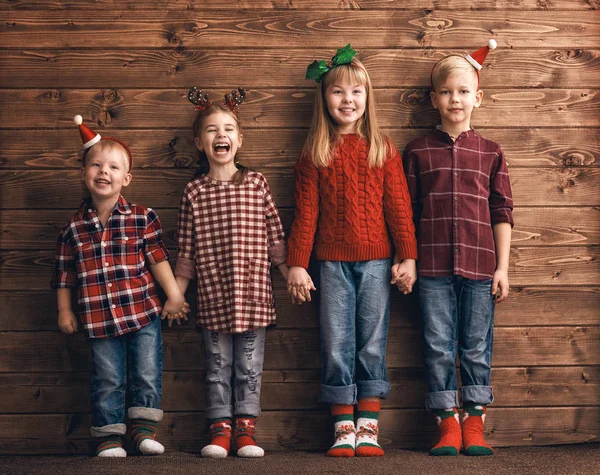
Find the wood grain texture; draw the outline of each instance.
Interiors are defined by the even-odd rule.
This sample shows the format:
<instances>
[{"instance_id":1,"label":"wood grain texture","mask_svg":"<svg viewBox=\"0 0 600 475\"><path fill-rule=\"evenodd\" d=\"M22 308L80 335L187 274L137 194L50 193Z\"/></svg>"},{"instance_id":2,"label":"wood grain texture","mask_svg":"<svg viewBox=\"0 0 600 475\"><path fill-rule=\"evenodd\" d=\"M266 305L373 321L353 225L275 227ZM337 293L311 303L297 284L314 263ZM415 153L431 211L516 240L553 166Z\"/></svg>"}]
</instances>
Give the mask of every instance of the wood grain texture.
<instances>
[{"instance_id":1,"label":"wood grain texture","mask_svg":"<svg viewBox=\"0 0 600 475\"><path fill-rule=\"evenodd\" d=\"M36 38L36 46L42 48L113 48L117 40L120 48L154 48L169 47L214 48L227 44L229 48L243 47L276 48L284 44L288 47L340 48L340 44L353 43L363 47L462 48L476 49L487 43L490 35L498 39L499 47L596 48L600 18L585 11L562 12L538 11L533 16L530 12L518 11L360 11L321 10L317 12L309 11L205 11L190 18L189 12L158 10L152 12L108 11L95 11L92 18L88 12L66 10L62 11L6 11L0 27L0 43L6 48L29 48L32 36Z\"/></svg>"},{"instance_id":2,"label":"wood grain texture","mask_svg":"<svg viewBox=\"0 0 600 475\"><path fill-rule=\"evenodd\" d=\"M495 408L491 407L486 420L487 441L493 446L500 447L514 445L516 440L522 445L543 445L577 443L595 441L600 435L596 421L597 407L561 407L552 409L553 418L547 417L547 408ZM0 415L0 431L7 435L6 442L0 448L0 453L50 454L92 453L96 445L89 435L90 417L86 414L30 415ZM330 423L326 411L264 411L257 426L257 438L266 450L326 450L331 442ZM437 432L435 421L431 415L422 410L383 410L380 415L381 429L379 441L384 447L426 448L435 443ZM198 452L198 448L207 442L203 413L197 412L166 413L159 429L159 439L168 451Z\"/></svg>"},{"instance_id":3,"label":"wood grain texture","mask_svg":"<svg viewBox=\"0 0 600 475\"><path fill-rule=\"evenodd\" d=\"M335 52L331 49L293 49L282 51L259 50L188 49L115 50L31 49L0 51L0 82L5 87L19 88L24 82L30 87L53 88L79 88L83 83L89 88L116 88L141 87L170 88L174 87L187 88L193 85L204 88L234 88L241 84L249 88L292 87L307 87L308 82L304 79L307 66L315 59L329 59ZM536 50L534 55L530 50L499 49L493 52L484 63L481 85L482 89L509 87L553 87L559 82L573 88L600 88L600 68L599 51L594 49L568 48ZM452 53L469 54L472 50L460 48L454 50L422 49L366 49L360 48L359 57L369 72L375 87L385 87L391 85L398 87L430 87L430 70L438 60ZM224 64L228 65L226 74L223 69Z\"/></svg>"},{"instance_id":4,"label":"wood grain texture","mask_svg":"<svg viewBox=\"0 0 600 475\"><path fill-rule=\"evenodd\" d=\"M486 128L478 130L481 135L502 145L506 159L512 170L516 167L600 167L600 135L596 128L533 128ZM45 169L49 168L70 169L81 168L79 135L74 128L47 130L36 136L36 140L30 140L31 130L18 130L0 129L0 163L3 169ZM134 169L157 168L195 168L197 155L190 127L181 129L122 129L109 131L128 144L134 155ZM251 129L244 133L244 149L239 153L241 162L260 171L284 167L292 168L298 158L307 133L307 129L279 129L275 135L271 129ZM384 132L391 138L401 152L409 141L430 132L430 128L401 129L396 128L384 128Z\"/></svg>"},{"instance_id":5,"label":"wood grain texture","mask_svg":"<svg viewBox=\"0 0 600 475\"><path fill-rule=\"evenodd\" d=\"M594 10L600 8L600 3L596 0L564 0L556 1L524 0L517 2L513 0L484 0L473 3L468 0L341 0L326 2L318 0L238 0L234 2L226 0L168 0L161 3L161 7L168 11L175 10L189 11L210 9L223 10L255 9L260 10L322 10L326 8L333 10L408 10L415 9L438 10L543 10ZM0 10L87 10L90 6L90 0L12 0L0 3ZM94 10L155 10L156 1L140 0L133 2L129 0L105 0L101 2L93 2Z\"/></svg>"},{"instance_id":6,"label":"wood grain texture","mask_svg":"<svg viewBox=\"0 0 600 475\"><path fill-rule=\"evenodd\" d=\"M192 105L187 101L187 89L104 89L100 90L30 89L0 89L0 121L5 129L30 128L33 116L39 128L73 128L73 116L78 113L85 117L89 126L99 128L161 128L166 127L189 128L195 116ZM473 113L472 127L597 127L600 123L600 117L593 112L598 110L599 95L597 89L486 89L482 106ZM245 130L260 127L307 128L311 117L315 88L303 89L264 89L248 91L242 116ZM433 127L439 123L439 114L431 105L427 89L379 89L375 91L378 119L384 127ZM207 90L214 97L220 97L223 91Z\"/></svg>"}]
</instances>

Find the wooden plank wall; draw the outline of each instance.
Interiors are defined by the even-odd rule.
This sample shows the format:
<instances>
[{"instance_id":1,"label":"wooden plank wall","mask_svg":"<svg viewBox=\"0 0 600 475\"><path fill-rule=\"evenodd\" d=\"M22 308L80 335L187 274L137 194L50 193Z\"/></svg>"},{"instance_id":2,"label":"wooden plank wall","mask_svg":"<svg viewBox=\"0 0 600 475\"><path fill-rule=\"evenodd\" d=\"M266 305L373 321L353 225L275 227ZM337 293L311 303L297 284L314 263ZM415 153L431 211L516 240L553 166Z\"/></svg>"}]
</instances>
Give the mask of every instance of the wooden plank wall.
<instances>
[{"instance_id":1,"label":"wooden plank wall","mask_svg":"<svg viewBox=\"0 0 600 475\"><path fill-rule=\"evenodd\" d=\"M516 208L510 264L511 296L497 311L493 377L496 399L486 423L489 440L495 446L561 444L597 440L600 435L600 269L599 170L600 2L585 0L483 0L369 0L225 1L14 0L0 2L0 228L0 453L42 454L85 453L92 447L89 435L88 348L81 334L69 338L57 331L55 295L49 289L55 239L59 230L79 204L84 188L79 178L79 137L71 118L78 112L98 131L125 139L137 157L127 198L158 209L172 250L177 206L183 186L194 175L193 111L186 99L187 89L195 84L218 96L242 84L250 91L241 113L245 135L243 161L267 175L287 229L293 217L293 168L308 126L315 85L303 79L306 65L315 58L330 58L335 49L351 42L373 77L382 125L401 150L410 139L425 133L439 121L428 100L428 74L433 63L449 52L472 52L494 37L500 46L488 58L481 78L485 104L474 115L473 126L504 146L509 163ZM331 438L326 408L315 402L319 384L318 323L315 306L294 307L286 301L284 279L274 276L280 325L268 335L259 436L266 449L325 449ZM415 298L394 294L388 358L393 391L382 413L382 440L386 447L427 447L434 441L436 426L423 407L425 389ZM167 449L198 452L204 440L203 357L199 335L190 324L165 330L164 420L160 437Z\"/></svg>"}]
</instances>

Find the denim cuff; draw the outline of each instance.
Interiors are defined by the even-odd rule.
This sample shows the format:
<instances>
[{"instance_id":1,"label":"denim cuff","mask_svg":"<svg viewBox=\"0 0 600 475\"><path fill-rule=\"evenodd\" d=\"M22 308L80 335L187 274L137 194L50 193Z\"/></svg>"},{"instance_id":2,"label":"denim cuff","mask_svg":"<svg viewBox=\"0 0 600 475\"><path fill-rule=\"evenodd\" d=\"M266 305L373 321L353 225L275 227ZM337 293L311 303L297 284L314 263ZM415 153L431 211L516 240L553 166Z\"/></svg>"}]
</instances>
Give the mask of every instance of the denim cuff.
<instances>
[{"instance_id":1,"label":"denim cuff","mask_svg":"<svg viewBox=\"0 0 600 475\"><path fill-rule=\"evenodd\" d=\"M456 390L451 390L449 391L440 391L427 393L426 397L425 406L428 411L430 411L438 409L442 410L451 408L458 407L458 403L457 396L458 394Z\"/></svg>"},{"instance_id":2,"label":"denim cuff","mask_svg":"<svg viewBox=\"0 0 600 475\"><path fill-rule=\"evenodd\" d=\"M233 419L233 409L231 405L222 405L220 406L213 406L205 408L205 415L206 419L210 420L217 419L226 418Z\"/></svg>"},{"instance_id":3,"label":"denim cuff","mask_svg":"<svg viewBox=\"0 0 600 475\"><path fill-rule=\"evenodd\" d=\"M357 396L359 400L364 398L373 397L378 397L382 399L386 399L391 391L391 385L388 381L380 380L369 380L367 381L357 381Z\"/></svg>"},{"instance_id":4,"label":"denim cuff","mask_svg":"<svg viewBox=\"0 0 600 475\"><path fill-rule=\"evenodd\" d=\"M462 386L462 398L463 406L465 402L473 403L483 405L491 404L494 400L492 388L491 386L472 385L470 386Z\"/></svg>"},{"instance_id":5,"label":"denim cuff","mask_svg":"<svg viewBox=\"0 0 600 475\"><path fill-rule=\"evenodd\" d=\"M235 416L246 415L257 417L259 416L261 412L260 407L257 403L253 402L244 401L235 403L234 414Z\"/></svg>"},{"instance_id":6,"label":"denim cuff","mask_svg":"<svg viewBox=\"0 0 600 475\"><path fill-rule=\"evenodd\" d=\"M111 424L100 427L96 427L92 426L90 430L91 435L98 438L113 435L124 435L126 432L126 425L123 423L118 423L116 424Z\"/></svg>"},{"instance_id":7,"label":"denim cuff","mask_svg":"<svg viewBox=\"0 0 600 475\"><path fill-rule=\"evenodd\" d=\"M321 384L319 399L320 402L332 404L357 404L357 388L355 384L344 386L330 386Z\"/></svg>"},{"instance_id":8,"label":"denim cuff","mask_svg":"<svg viewBox=\"0 0 600 475\"><path fill-rule=\"evenodd\" d=\"M145 407L130 407L128 410L128 417L130 420L135 419L144 419L155 422L160 422L163 418L163 411L160 409Z\"/></svg>"}]
</instances>

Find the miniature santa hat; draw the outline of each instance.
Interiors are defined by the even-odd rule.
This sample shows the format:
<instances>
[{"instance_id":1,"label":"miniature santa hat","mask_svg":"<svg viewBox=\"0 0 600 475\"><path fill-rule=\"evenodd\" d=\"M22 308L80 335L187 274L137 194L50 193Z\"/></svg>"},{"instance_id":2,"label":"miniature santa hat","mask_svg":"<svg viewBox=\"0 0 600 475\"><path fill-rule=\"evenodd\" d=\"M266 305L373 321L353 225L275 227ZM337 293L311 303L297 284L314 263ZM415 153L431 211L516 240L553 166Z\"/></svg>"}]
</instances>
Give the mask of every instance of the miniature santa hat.
<instances>
[{"instance_id":1,"label":"miniature santa hat","mask_svg":"<svg viewBox=\"0 0 600 475\"><path fill-rule=\"evenodd\" d=\"M482 65L486 58L489 51L494 49L497 47L497 43L494 39L490 39L487 46L482 47L473 53L464 57L473 67L475 67L478 71L482 69Z\"/></svg>"},{"instance_id":2,"label":"miniature santa hat","mask_svg":"<svg viewBox=\"0 0 600 475\"><path fill-rule=\"evenodd\" d=\"M83 144L83 149L87 150L101 140L101 135L91 130L90 128L83 124L83 119L81 115L75 115L74 120L75 124L79 126L81 137Z\"/></svg>"}]
</instances>

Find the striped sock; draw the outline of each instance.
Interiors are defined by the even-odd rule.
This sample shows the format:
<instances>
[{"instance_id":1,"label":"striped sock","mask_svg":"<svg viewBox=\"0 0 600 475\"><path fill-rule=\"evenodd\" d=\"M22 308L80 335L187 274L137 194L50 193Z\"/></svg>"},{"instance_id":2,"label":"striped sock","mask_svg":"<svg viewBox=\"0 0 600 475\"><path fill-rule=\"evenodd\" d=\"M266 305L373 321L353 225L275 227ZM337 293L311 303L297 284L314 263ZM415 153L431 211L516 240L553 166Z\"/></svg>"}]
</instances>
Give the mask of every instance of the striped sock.
<instances>
[{"instance_id":1,"label":"striped sock","mask_svg":"<svg viewBox=\"0 0 600 475\"><path fill-rule=\"evenodd\" d=\"M464 442L465 454L473 456L480 456L493 455L494 451L492 447L486 443L484 439L483 426L486 415L486 407L483 405L479 405L472 403L464 403L464 412L462 424L462 433Z\"/></svg>"},{"instance_id":2,"label":"striped sock","mask_svg":"<svg viewBox=\"0 0 600 475\"><path fill-rule=\"evenodd\" d=\"M96 453L98 457L126 457L127 454L125 450L123 449L121 436L116 434L115 434L100 438L100 442L97 448Z\"/></svg>"},{"instance_id":3,"label":"striped sock","mask_svg":"<svg viewBox=\"0 0 600 475\"><path fill-rule=\"evenodd\" d=\"M379 398L365 398L358 402L357 434L356 455L363 457L380 456L384 455L384 451L378 443L378 421L380 410L380 402Z\"/></svg>"},{"instance_id":4,"label":"striped sock","mask_svg":"<svg viewBox=\"0 0 600 475\"><path fill-rule=\"evenodd\" d=\"M161 455L164 451L164 446L155 440L158 422L145 419L133 419L131 422L132 436L132 440L134 443L136 450L145 455Z\"/></svg>"},{"instance_id":5,"label":"striped sock","mask_svg":"<svg viewBox=\"0 0 600 475\"><path fill-rule=\"evenodd\" d=\"M234 437L236 448L236 453L237 457L252 458L264 457L264 450L257 445L255 436L256 430L256 417L248 415L236 416L236 421Z\"/></svg>"},{"instance_id":6,"label":"striped sock","mask_svg":"<svg viewBox=\"0 0 600 475\"><path fill-rule=\"evenodd\" d=\"M334 422L335 440L332 446L327 453L328 456L337 457L353 457L355 454L355 448L356 440L354 420L354 405L331 404L331 412Z\"/></svg>"},{"instance_id":7,"label":"striped sock","mask_svg":"<svg viewBox=\"0 0 600 475\"><path fill-rule=\"evenodd\" d=\"M429 454L433 456L454 456L458 455L461 449L462 445L461 427L460 427L458 411L456 408L448 408L450 409L434 410L440 433L440 438L438 443L430 450Z\"/></svg>"},{"instance_id":8,"label":"striped sock","mask_svg":"<svg viewBox=\"0 0 600 475\"><path fill-rule=\"evenodd\" d=\"M201 456L208 458L225 458L229 453L231 447L232 427L232 420L229 418L223 418L219 419L210 420L210 432L211 440L210 444L204 447L201 452Z\"/></svg>"}]
</instances>

